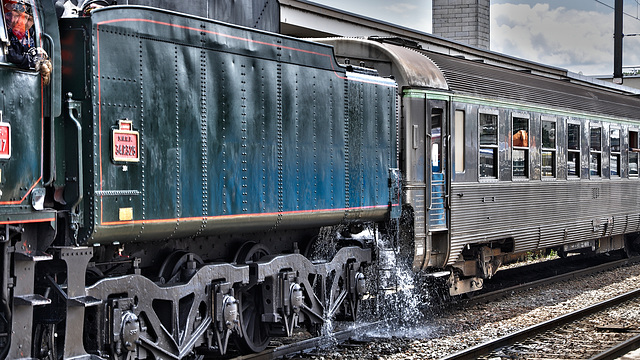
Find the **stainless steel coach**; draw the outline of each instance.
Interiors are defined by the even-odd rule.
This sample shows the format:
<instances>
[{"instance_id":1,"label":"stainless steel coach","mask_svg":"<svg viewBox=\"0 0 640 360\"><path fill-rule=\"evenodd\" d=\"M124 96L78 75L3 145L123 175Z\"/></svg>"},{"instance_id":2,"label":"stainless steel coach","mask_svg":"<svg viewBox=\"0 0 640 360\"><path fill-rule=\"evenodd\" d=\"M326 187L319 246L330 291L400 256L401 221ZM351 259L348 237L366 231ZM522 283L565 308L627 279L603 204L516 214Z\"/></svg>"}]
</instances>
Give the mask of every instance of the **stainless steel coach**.
<instances>
[{"instance_id":1,"label":"stainless steel coach","mask_svg":"<svg viewBox=\"0 0 640 360\"><path fill-rule=\"evenodd\" d=\"M403 181L405 219L412 219L405 231L410 234L414 270L449 277L450 294L458 294L476 290L509 258L529 251L553 249L563 255L574 252L605 252L622 249L631 252L637 249L640 220L640 180L638 176L640 117L640 100L625 91L559 76L536 75L534 71L492 65L482 61L424 50L398 39L330 39L321 41L334 45L337 58L376 69L381 75L394 77L400 86L400 159Z\"/></svg>"}]
</instances>

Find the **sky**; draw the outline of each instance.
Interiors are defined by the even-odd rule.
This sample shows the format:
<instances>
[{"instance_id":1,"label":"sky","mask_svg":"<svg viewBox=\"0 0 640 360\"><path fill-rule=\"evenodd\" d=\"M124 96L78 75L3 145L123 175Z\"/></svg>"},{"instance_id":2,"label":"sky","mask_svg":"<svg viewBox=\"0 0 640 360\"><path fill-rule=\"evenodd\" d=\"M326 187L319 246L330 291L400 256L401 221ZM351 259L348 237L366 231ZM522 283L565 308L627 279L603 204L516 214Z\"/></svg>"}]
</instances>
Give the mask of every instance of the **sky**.
<instances>
[{"instance_id":1,"label":"sky","mask_svg":"<svg viewBox=\"0 0 640 360\"><path fill-rule=\"evenodd\" d=\"M491 0L491 23L490 48L494 51L588 75L611 75L613 71L613 37L614 27L613 0ZM431 32L431 0L309 0L317 3L426 32ZM624 0L624 15L623 66L625 72L632 71L635 66L640 70L640 0Z\"/></svg>"}]
</instances>

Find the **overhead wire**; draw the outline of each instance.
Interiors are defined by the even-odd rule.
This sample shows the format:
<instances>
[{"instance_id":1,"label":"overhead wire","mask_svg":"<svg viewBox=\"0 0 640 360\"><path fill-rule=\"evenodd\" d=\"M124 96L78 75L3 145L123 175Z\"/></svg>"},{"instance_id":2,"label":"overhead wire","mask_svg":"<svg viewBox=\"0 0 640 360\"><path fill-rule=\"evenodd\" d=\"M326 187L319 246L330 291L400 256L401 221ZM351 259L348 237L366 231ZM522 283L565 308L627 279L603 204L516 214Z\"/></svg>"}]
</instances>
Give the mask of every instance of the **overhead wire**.
<instances>
[{"instance_id":1,"label":"overhead wire","mask_svg":"<svg viewBox=\"0 0 640 360\"><path fill-rule=\"evenodd\" d=\"M623 14L636 20L640 21L640 17L638 14L640 4L640 0L634 0L636 4L636 9L637 15L635 16L623 11ZM598 3L615 11L615 7L604 2L600 0L593 0ZM639 68L640 66L623 66L623 68ZM640 34L625 34L625 36L636 36L640 35Z\"/></svg>"},{"instance_id":2,"label":"overhead wire","mask_svg":"<svg viewBox=\"0 0 640 360\"><path fill-rule=\"evenodd\" d=\"M596 2L600 4L613 10L615 10L615 7L604 2L600 0L593 0ZM634 19L640 21L640 16L636 15L633 15L626 12L622 12L625 13L623 14ZM640 2L637 0L635 0L636 4L640 6Z\"/></svg>"}]
</instances>

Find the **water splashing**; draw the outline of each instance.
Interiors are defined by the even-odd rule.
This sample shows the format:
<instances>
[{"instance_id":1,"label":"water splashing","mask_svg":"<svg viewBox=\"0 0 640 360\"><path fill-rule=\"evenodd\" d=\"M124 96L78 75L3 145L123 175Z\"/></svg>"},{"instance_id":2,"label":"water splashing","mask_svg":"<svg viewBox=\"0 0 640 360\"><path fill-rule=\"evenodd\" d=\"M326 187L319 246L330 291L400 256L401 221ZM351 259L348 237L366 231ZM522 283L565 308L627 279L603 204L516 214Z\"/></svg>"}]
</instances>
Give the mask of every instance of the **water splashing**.
<instances>
[{"instance_id":1,"label":"water splashing","mask_svg":"<svg viewBox=\"0 0 640 360\"><path fill-rule=\"evenodd\" d=\"M425 316L422 311L428 304L429 300L425 298L421 291L421 287L416 280L416 275L411 268L410 259L401 253L397 244L397 231L389 231L389 233L378 233L376 237L376 247L379 255L378 262L378 291L377 312L382 318L384 325L369 333L368 336L379 337L389 337L393 336L414 337L418 334L424 334L425 329L415 327L424 322Z\"/></svg>"}]
</instances>

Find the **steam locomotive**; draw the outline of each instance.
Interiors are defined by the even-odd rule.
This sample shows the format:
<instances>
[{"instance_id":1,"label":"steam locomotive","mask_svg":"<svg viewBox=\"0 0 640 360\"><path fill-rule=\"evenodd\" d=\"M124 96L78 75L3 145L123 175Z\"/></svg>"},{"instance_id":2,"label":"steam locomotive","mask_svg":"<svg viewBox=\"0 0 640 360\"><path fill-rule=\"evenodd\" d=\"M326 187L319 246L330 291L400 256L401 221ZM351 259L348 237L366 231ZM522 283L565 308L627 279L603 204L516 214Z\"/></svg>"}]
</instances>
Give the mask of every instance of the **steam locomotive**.
<instances>
[{"instance_id":1,"label":"steam locomotive","mask_svg":"<svg viewBox=\"0 0 640 360\"><path fill-rule=\"evenodd\" d=\"M50 55L52 73L46 85L38 71L16 67L0 51L0 171L1 255L0 358L195 359L213 351L225 355L230 345L248 353L264 350L273 336L290 336L300 326L313 332L334 316L355 320L366 298L374 300L387 264L381 265L381 252L391 250L407 261L419 277L444 279L451 295L476 291L511 255L551 247L562 253L636 248L640 209L637 199L639 123L635 119L640 102L624 92L543 77L431 52L395 39L331 39L307 41L278 34L268 14L277 14L272 1L252 2L251 16L223 17L235 11L213 11L206 1L174 2L163 9L130 0L123 5L60 11L51 0L30 0L37 45ZM4 22L0 34L3 51L10 45ZM218 16L241 25L209 19Z\"/></svg>"}]
</instances>

